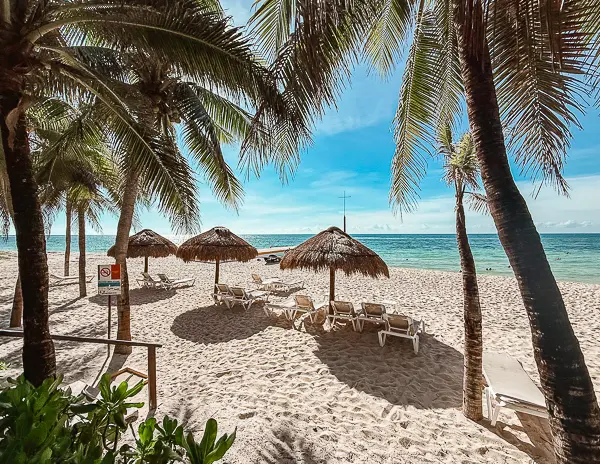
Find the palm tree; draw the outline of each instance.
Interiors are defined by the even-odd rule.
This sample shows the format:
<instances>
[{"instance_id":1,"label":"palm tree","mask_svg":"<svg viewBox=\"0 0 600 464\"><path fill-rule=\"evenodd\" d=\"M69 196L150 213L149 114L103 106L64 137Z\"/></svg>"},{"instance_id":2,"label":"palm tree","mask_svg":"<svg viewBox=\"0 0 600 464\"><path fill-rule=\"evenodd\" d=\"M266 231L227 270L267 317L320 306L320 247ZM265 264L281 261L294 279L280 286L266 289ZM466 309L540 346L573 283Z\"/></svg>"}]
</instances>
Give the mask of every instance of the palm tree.
<instances>
[{"instance_id":1,"label":"palm tree","mask_svg":"<svg viewBox=\"0 0 600 464\"><path fill-rule=\"evenodd\" d=\"M7 237L9 232L11 222L13 222L14 213L12 207L12 202L10 194L10 187L2 148L0 145L0 227L4 236ZM12 328L17 328L21 327L23 307L23 297L21 287L20 277L18 274L15 287L9 327Z\"/></svg>"},{"instance_id":2,"label":"palm tree","mask_svg":"<svg viewBox=\"0 0 600 464\"><path fill-rule=\"evenodd\" d=\"M23 313L24 334L23 363L25 377L36 385L55 373L54 347L48 330L48 272L43 217L38 197L24 112L34 96L55 93L66 99L92 94L105 105L96 115L111 126L117 151L130 154L120 167L132 180L121 193L127 194L137 184L134 172L144 173L143 188L155 194L163 211L189 210L192 176L186 163L170 150L172 144L166 144L162 136L137 120L128 106L83 59L90 44L121 49L125 46L159 56L165 60L177 60L181 69L192 78L231 90L236 97L246 97L258 110L253 122L275 122L288 128L293 120L293 114L270 77L250 52L250 47L238 30L230 27L214 13L216 0L131 0L127 2L114 2L110 0L83 0L75 3L68 0L1 0L0 5L0 23L3 31L0 40L0 129L11 193L24 304ZM290 140L290 132L281 132L255 154L249 151L248 159L275 160L284 158L271 149L278 145L298 149ZM259 133L262 126L253 123L253 134ZM193 15L195 22L187 21Z\"/></svg>"},{"instance_id":3,"label":"palm tree","mask_svg":"<svg viewBox=\"0 0 600 464\"><path fill-rule=\"evenodd\" d=\"M463 283L464 326L465 330L464 356L463 403L463 412L467 418L476 421L482 420L482 355L483 351L482 328L482 318L475 264L467 235L464 201L465 195L469 196L474 207L479 210L487 208L487 199L475 191L479 189L478 181L479 171L478 163L470 133L465 133L458 143L453 144L451 127L446 126L438 137L438 150L445 158L445 181L455 189L456 207L456 230Z\"/></svg>"},{"instance_id":4,"label":"palm tree","mask_svg":"<svg viewBox=\"0 0 600 464\"><path fill-rule=\"evenodd\" d=\"M515 275L531 325L535 358L548 408L557 459L561 462L583 462L599 456L600 411L585 361L528 208L511 175L503 130L503 122L509 130L518 161L533 176L555 183L563 192L567 187L561 173L570 137L570 126L577 123L575 112L583 109L579 95L584 91L590 53L598 53L598 6L593 0L537 3L518 0L437 0L433 2L402 0L327 1L260 0L251 22L269 56L275 56L283 88L290 90L307 111L321 113L324 104L333 104L358 55L364 56L385 75L398 64L408 33L414 34L407 60L394 131L397 146L392 165L391 203L404 212L415 206L419 181L425 174L425 154L434 142L435 127L455 119L465 95L468 118L491 215Z\"/></svg>"},{"instance_id":5,"label":"palm tree","mask_svg":"<svg viewBox=\"0 0 600 464\"><path fill-rule=\"evenodd\" d=\"M40 199L48 223L62 207L75 212L78 228L79 260L79 281L80 297L87 296L86 279L86 258L85 240L86 219L96 231L101 232L100 215L105 211L117 212L119 201L119 173L110 150L108 141L93 122L93 106L89 106L82 102L74 106L53 98L42 99L33 106L28 113L29 124L33 128L31 140L37 182L40 186Z\"/></svg>"}]
</instances>

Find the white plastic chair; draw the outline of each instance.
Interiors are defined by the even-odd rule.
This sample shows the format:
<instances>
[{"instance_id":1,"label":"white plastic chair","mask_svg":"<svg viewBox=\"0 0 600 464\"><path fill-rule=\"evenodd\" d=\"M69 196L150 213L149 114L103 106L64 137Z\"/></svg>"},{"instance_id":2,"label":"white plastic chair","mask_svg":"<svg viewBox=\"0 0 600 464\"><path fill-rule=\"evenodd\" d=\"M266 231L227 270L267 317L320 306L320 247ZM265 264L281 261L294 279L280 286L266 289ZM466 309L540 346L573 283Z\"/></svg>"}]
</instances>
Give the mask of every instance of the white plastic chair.
<instances>
[{"instance_id":1,"label":"white plastic chair","mask_svg":"<svg viewBox=\"0 0 600 464\"><path fill-rule=\"evenodd\" d=\"M393 336L412 340L415 354L417 354L419 350L419 335L424 329L424 322L420 321L414 321L411 317L397 314L389 314L385 313L383 316L386 326L384 330L379 331L378 335L380 346L384 347L386 340L386 336Z\"/></svg>"},{"instance_id":2,"label":"white plastic chair","mask_svg":"<svg viewBox=\"0 0 600 464\"><path fill-rule=\"evenodd\" d=\"M327 318L332 326L339 320L343 320L350 321L352 324L354 332L357 330L357 313L355 312L353 304L351 302L339 301L331 301L330 304L333 310L333 314L327 314Z\"/></svg>"}]
</instances>

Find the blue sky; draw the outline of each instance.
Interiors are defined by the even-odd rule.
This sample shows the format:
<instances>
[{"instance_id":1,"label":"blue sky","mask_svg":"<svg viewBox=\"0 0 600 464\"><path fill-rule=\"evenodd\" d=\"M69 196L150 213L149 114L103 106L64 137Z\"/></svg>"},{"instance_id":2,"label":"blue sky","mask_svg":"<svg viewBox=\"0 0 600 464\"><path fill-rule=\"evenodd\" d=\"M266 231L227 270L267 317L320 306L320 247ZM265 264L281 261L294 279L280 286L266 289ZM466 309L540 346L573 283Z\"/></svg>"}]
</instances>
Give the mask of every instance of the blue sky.
<instances>
[{"instance_id":1,"label":"blue sky","mask_svg":"<svg viewBox=\"0 0 600 464\"><path fill-rule=\"evenodd\" d=\"M430 161L427 177L422 182L421 198L417 211L400 217L393 215L388 203L389 171L394 146L390 127L396 107L401 80L400 71L386 82L360 68L355 71L351 86L343 95L336 110L332 108L316 126L313 146L304 153L295 177L283 186L272 169L266 169L259 179L252 178L245 182L245 202L238 214L224 208L215 200L207 186L200 182L201 199L202 231L217 225L225 225L237 233L315 233L329 226L342 224L342 201L339 197L345 192L351 197L347 203L348 229L349 233L454 233L454 201L451 190L441 181L441 163ZM584 130L575 130L565 173L571 187L571 198L560 197L550 188L543 188L536 199L532 195L537 187L520 174L518 168L513 170L540 232L554 233L567 232L600 232L600 123L598 111L580 118ZM222 0L223 5L238 24L243 24L249 16L253 0ZM169 222L153 209L141 214L141 225L165 234L170 234ZM492 219L479 214L468 213L468 226L471 233L495 233ZM104 234L115 234L118 219L107 215L104 222ZM228 162L237 165L237 147L226 147ZM51 231L56 234L64 233L64 219L58 217Z\"/></svg>"}]
</instances>

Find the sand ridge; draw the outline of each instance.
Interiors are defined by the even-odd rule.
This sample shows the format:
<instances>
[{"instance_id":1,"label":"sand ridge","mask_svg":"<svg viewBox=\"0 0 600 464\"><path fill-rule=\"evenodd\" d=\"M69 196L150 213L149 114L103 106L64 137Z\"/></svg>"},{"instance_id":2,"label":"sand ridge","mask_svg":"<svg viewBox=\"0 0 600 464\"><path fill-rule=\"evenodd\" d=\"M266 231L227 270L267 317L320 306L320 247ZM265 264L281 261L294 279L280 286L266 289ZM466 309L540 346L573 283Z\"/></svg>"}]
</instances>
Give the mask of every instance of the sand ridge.
<instances>
[{"instance_id":1,"label":"sand ridge","mask_svg":"<svg viewBox=\"0 0 600 464\"><path fill-rule=\"evenodd\" d=\"M199 263L186 264L174 258L150 260L150 273L165 272L172 278L196 276L196 286L168 291L139 289L131 283L133 339L163 343L158 352L158 415L171 414L199 432L207 418L216 417L223 432L238 427L238 438L223 463L493 463L552 462L549 430L544 420L503 410L495 429L485 420L475 424L461 415L463 344L461 276L457 273L391 268L391 279L336 276L337 298L354 302L396 300L393 309L427 321L427 333L422 337L419 355L414 355L410 341L395 339L380 348L375 327L367 325L362 335L341 324L332 331L308 322L297 332L282 315L267 316L259 305L245 311L214 306L210 295L214 278L214 265ZM521 361L529 374L537 381L527 318L514 279L494 276L480 276L485 350L507 352ZM87 286L90 296L79 300L77 284L50 288L50 317L52 333L99 337L106 336L106 298L95 295L95 280ZM598 393L600 389L599 343L594 338L600 328L600 285L561 283L561 289ZM100 372L116 370L123 365L146 371L146 351L136 347L128 358L113 356L106 362L106 347L57 341L57 363L67 382L78 380L93 382ZM221 282L250 286L252 271L264 277L279 276L286 280L305 279L306 289L301 291L321 301L327 295L328 275L305 272L284 272L260 262L221 264ZM15 283L16 254L0 261L0 317L6 327ZM0 339L0 358L13 363L8 373L14 376L20 369L20 340ZM89 254L88 273L111 260L100 254ZM62 253L49 253L50 272L62 273ZM143 259L129 260L130 277L143 271ZM76 270L76 253L71 268ZM146 417L147 406L139 416Z\"/></svg>"}]
</instances>

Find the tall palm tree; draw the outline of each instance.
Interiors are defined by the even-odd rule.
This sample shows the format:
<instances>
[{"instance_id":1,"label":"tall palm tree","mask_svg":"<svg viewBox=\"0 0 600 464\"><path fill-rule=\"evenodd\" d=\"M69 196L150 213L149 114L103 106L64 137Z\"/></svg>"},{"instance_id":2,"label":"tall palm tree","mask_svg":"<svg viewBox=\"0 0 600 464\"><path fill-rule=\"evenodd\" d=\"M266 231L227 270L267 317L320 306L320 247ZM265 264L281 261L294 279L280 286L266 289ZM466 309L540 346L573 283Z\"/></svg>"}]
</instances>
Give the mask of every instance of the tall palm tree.
<instances>
[{"instance_id":1,"label":"tall palm tree","mask_svg":"<svg viewBox=\"0 0 600 464\"><path fill-rule=\"evenodd\" d=\"M65 98L77 98L91 93L105 105L103 117L100 121L112 124L117 148L131 156L119 166L132 177L136 171L144 173L143 187L159 196L162 211L190 208L191 174L188 167L170 148L162 136L137 120L130 109L94 70L88 68L84 60L86 41L108 47L144 50L166 60L176 60L189 76L233 91L239 97L247 96L260 110L261 121L291 121L289 107L279 94L270 77L251 54L249 45L241 39L239 30L231 28L213 13L215 0L131 0L127 2L108 0L83 0L77 3L66 0L1 0L0 10L0 129L11 193L24 304L23 315L24 332L23 363L25 377L36 385L55 373L55 354L48 327L48 272L43 220L30 152L25 112L33 96L54 92ZM274 159L270 148L281 142L273 142L257 153L261 159ZM290 132L273 140L286 140ZM197 19L193 25L187 18L192 15Z\"/></svg>"},{"instance_id":2,"label":"tall palm tree","mask_svg":"<svg viewBox=\"0 0 600 464\"><path fill-rule=\"evenodd\" d=\"M104 211L116 212L120 203L119 192L119 175L117 167L109 148L109 142L93 122L93 107L82 103L74 106L53 98L48 98L37 102L28 113L30 124L33 130L31 142L37 181L40 186L40 199L48 222L64 206L74 212L77 220L79 253L79 281L80 297L87 296L86 279L86 222L90 222L95 231L101 232L100 216Z\"/></svg>"},{"instance_id":3,"label":"tall palm tree","mask_svg":"<svg viewBox=\"0 0 600 464\"><path fill-rule=\"evenodd\" d=\"M584 90L590 55L600 50L598 8L596 0L533 3L525 0L436 0L431 2L407 0L303 0L261 0L251 22L264 47L283 71L281 86L291 91L306 110L318 113L335 99L354 62L362 55L386 75L398 64L408 33L413 32L394 127L397 148L392 164L391 202L399 209L409 211L416 203L419 180L425 175L425 154L429 149L436 126L456 118L464 94L470 127L491 214L516 277L532 329L534 353L549 412L557 459L561 462L581 462L597 459L600 453L600 411L581 349L572 329L561 294L556 283L528 208L511 175L502 124L508 127L517 160L530 174L555 183L562 192L568 188L561 173L570 138L570 126L577 123L576 112L583 109L580 95Z\"/></svg>"},{"instance_id":4,"label":"tall palm tree","mask_svg":"<svg viewBox=\"0 0 600 464\"><path fill-rule=\"evenodd\" d=\"M0 228L5 238L7 239L11 223L14 217L9 181L5 163L4 154L0 145ZM16 282L9 326L11 328L17 328L21 327L23 306L23 297L21 287L20 277L18 274Z\"/></svg>"},{"instance_id":5,"label":"tall palm tree","mask_svg":"<svg viewBox=\"0 0 600 464\"><path fill-rule=\"evenodd\" d=\"M482 357L483 351L482 328L482 319L476 269L467 233L464 205L465 196L468 196L475 208L481 210L487 208L487 198L476 192L479 188L479 168L471 134L466 132L457 144L453 143L451 127L445 126L438 137L438 152L444 156L445 164L445 171L444 180L455 189L456 208L456 233L461 265L461 270L463 282L463 299L465 336L464 347L463 412L467 418L477 421L482 419Z\"/></svg>"}]
</instances>

